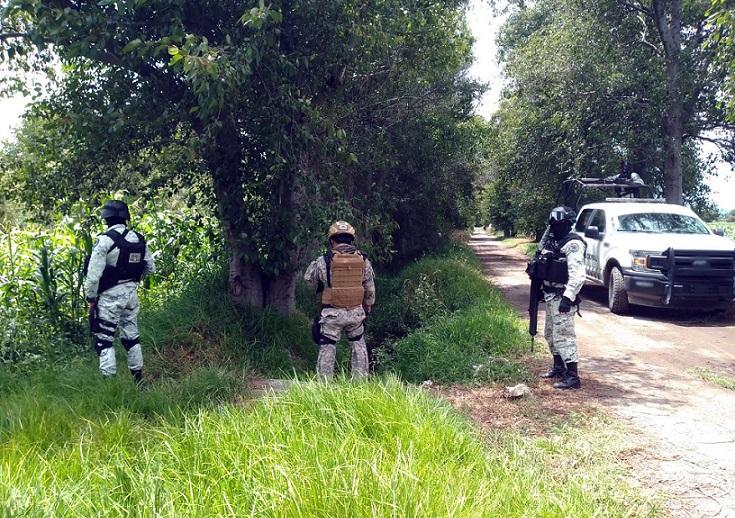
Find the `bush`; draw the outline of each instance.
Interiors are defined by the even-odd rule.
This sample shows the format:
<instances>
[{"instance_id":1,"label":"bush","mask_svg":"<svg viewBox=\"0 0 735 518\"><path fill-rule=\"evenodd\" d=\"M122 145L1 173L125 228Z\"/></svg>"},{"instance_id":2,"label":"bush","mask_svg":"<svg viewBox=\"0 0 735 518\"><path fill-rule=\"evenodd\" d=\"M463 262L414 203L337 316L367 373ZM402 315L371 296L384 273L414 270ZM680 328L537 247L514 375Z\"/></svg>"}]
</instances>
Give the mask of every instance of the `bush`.
<instances>
[{"instance_id":1,"label":"bush","mask_svg":"<svg viewBox=\"0 0 735 518\"><path fill-rule=\"evenodd\" d=\"M524 380L528 378L527 372L510 358L518 354L526 340L523 324L513 309L503 298L499 291L488 283L480 269L479 262L468 247L454 245L433 256L427 257L407 267L395 278L381 279L378 289L379 298L375 314L369 321L370 340L376 350L380 370L397 372L408 381L418 382L428 379L437 381L502 380Z\"/></svg>"},{"instance_id":2,"label":"bush","mask_svg":"<svg viewBox=\"0 0 735 518\"><path fill-rule=\"evenodd\" d=\"M167 376L178 376L201 364L229 365L256 371L264 375L290 377L293 373L313 370L318 350L311 339L308 319L300 313L289 318L272 312L245 308L233 304L226 295L226 275L221 272L202 276L193 282L179 295L145 312L141 320L141 333L143 344L153 350L152 363L157 372L165 372Z\"/></svg>"}]
</instances>

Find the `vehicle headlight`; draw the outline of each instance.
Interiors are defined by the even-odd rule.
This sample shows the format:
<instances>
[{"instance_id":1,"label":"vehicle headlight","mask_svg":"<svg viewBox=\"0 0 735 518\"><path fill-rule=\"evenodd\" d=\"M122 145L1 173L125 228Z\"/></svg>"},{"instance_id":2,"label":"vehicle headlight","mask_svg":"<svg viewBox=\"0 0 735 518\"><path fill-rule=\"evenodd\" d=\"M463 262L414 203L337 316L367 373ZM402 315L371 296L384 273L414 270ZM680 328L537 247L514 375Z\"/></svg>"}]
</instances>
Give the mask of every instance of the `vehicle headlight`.
<instances>
[{"instance_id":1,"label":"vehicle headlight","mask_svg":"<svg viewBox=\"0 0 735 518\"><path fill-rule=\"evenodd\" d=\"M631 263L633 271L649 272L654 270L650 269L648 263L648 255L657 255L661 253L656 251L634 250L630 250L631 258Z\"/></svg>"}]
</instances>

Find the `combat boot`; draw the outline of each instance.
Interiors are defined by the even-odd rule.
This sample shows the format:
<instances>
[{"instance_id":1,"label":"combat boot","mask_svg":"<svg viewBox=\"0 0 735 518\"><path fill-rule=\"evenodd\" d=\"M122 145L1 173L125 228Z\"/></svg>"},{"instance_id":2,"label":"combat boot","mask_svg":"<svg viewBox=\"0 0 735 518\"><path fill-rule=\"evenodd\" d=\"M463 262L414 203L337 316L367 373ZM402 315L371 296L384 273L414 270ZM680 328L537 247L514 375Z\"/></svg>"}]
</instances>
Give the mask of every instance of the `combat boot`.
<instances>
[{"instance_id":1,"label":"combat boot","mask_svg":"<svg viewBox=\"0 0 735 518\"><path fill-rule=\"evenodd\" d=\"M143 376L142 369L134 370L131 369L130 371L134 379L135 383L138 388L142 390L144 387Z\"/></svg>"},{"instance_id":2,"label":"combat boot","mask_svg":"<svg viewBox=\"0 0 735 518\"><path fill-rule=\"evenodd\" d=\"M557 378L563 378L566 371L563 360L560 355L554 354L553 359L554 363L552 368L546 372L539 376L544 379Z\"/></svg>"},{"instance_id":3,"label":"combat boot","mask_svg":"<svg viewBox=\"0 0 735 518\"><path fill-rule=\"evenodd\" d=\"M577 362L570 362L566 364L566 372L561 382L554 383L553 387L559 389L579 389L581 386L581 381L578 375Z\"/></svg>"}]
</instances>

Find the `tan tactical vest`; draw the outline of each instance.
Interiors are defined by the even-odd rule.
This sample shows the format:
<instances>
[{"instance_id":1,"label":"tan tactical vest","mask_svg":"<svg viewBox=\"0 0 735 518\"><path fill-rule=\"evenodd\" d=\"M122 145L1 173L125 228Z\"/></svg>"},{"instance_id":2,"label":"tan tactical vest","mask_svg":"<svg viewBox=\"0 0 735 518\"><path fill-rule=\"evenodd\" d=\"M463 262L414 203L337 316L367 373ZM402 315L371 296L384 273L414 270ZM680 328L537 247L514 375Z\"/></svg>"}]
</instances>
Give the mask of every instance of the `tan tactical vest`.
<instances>
[{"instance_id":1,"label":"tan tactical vest","mask_svg":"<svg viewBox=\"0 0 735 518\"><path fill-rule=\"evenodd\" d=\"M363 281L365 266L365 261L362 255L358 253L341 253L333 251L331 261L327 264L329 281L329 286L325 287L322 293L322 303L337 308L349 308L362 305L364 297Z\"/></svg>"}]
</instances>

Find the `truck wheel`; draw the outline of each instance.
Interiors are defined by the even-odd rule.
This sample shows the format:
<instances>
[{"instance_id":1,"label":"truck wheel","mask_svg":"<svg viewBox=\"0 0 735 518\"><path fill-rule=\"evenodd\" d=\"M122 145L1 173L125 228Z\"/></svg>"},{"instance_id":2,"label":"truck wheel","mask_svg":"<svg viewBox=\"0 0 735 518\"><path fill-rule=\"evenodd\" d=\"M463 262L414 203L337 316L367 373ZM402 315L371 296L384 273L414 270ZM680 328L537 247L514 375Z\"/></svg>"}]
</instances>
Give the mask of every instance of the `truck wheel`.
<instances>
[{"instance_id":1,"label":"truck wheel","mask_svg":"<svg viewBox=\"0 0 735 518\"><path fill-rule=\"evenodd\" d=\"M627 314L629 311L628 295L625 289L625 281L621 270L617 267L613 267L610 273L608 283L608 306L611 312L618 314Z\"/></svg>"}]
</instances>

